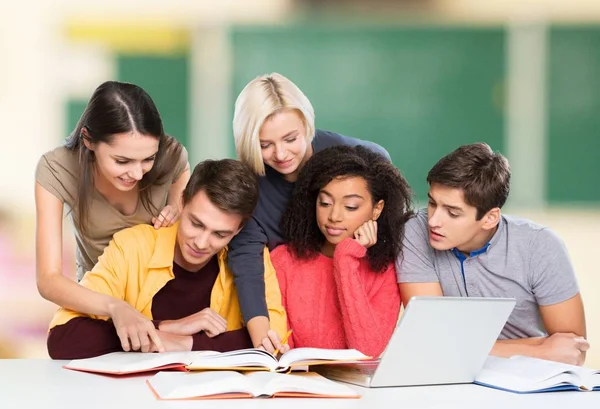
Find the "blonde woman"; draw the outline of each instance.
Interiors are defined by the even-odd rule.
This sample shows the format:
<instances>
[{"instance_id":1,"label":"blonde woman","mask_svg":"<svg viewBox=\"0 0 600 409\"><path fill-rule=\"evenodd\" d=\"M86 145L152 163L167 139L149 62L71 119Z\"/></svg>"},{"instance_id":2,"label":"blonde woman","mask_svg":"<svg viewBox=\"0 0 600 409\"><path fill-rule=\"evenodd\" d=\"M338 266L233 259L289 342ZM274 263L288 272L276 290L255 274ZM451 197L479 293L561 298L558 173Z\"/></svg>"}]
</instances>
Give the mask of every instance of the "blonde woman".
<instances>
[{"instance_id":1,"label":"blonde woman","mask_svg":"<svg viewBox=\"0 0 600 409\"><path fill-rule=\"evenodd\" d=\"M331 146L344 145L353 146L362 145L390 160L387 150L374 143L341 135L336 133L315 129L315 114L310 101L292 81L280 74L273 73L255 78L243 89L236 101L233 124L236 151L240 160L250 166L259 177L260 194L258 204L253 216L242 231L230 242L228 257L230 267L234 274L242 312L254 345L271 352L275 349L272 342L273 336L268 337L269 325L265 295L263 252L266 245L270 250L285 242L280 226L280 219L292 194L298 174L306 162L314 153Z\"/></svg>"}]
</instances>

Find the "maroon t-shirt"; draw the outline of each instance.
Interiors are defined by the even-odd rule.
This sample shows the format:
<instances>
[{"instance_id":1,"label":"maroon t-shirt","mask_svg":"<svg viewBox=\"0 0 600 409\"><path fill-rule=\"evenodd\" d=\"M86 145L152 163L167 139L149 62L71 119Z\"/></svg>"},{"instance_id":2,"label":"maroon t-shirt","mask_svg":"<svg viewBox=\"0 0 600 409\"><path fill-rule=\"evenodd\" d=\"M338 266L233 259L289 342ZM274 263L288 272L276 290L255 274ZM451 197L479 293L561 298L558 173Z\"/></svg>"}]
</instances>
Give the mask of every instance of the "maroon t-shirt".
<instances>
[{"instance_id":1,"label":"maroon t-shirt","mask_svg":"<svg viewBox=\"0 0 600 409\"><path fill-rule=\"evenodd\" d=\"M173 270L175 278L171 280L154 296L152 304L152 313L155 325L164 320L176 320L193 314L210 306L210 300L212 289L219 273L218 259L215 255L199 272L189 272L173 262ZM52 328L48 336L47 345L50 357L54 359L78 359L92 357L112 352L123 351L119 337L111 320L107 321L95 319L88 317L77 317L64 324ZM246 327L237 330L229 331L212 338L201 332L193 335L193 350L212 350L220 352L253 347Z\"/></svg>"}]
</instances>

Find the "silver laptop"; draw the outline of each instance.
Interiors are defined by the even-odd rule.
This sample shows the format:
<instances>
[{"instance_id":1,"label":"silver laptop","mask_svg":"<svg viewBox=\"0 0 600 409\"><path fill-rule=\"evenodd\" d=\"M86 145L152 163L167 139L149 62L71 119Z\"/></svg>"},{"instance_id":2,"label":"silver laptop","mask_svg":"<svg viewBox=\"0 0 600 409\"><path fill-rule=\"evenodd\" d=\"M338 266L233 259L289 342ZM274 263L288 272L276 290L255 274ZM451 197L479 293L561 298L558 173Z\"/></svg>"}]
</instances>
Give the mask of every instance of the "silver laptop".
<instances>
[{"instance_id":1,"label":"silver laptop","mask_svg":"<svg viewBox=\"0 0 600 409\"><path fill-rule=\"evenodd\" d=\"M317 366L313 368L325 376L337 380L368 387L410 386L444 384L472 383L484 364L493 346L517 302L514 298L444 297L412 297L401 318L397 327L380 359L376 361L354 364Z\"/></svg>"}]
</instances>

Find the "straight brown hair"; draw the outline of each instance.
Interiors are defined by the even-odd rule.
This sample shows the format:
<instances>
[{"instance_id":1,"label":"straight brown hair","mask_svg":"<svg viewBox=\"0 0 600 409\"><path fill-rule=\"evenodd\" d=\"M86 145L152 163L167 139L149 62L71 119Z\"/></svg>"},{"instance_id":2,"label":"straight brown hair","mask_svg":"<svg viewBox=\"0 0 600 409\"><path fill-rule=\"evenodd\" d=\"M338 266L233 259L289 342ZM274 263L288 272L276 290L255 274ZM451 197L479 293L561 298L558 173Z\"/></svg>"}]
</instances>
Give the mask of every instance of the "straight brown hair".
<instances>
[{"instance_id":1,"label":"straight brown hair","mask_svg":"<svg viewBox=\"0 0 600 409\"><path fill-rule=\"evenodd\" d=\"M162 121L157 108L150 96L141 87L128 83L108 81L96 88L74 130L64 144L69 150L78 153L81 176L78 183L77 217L73 220L84 236L87 232L88 214L94 187L94 152L88 149L83 142L84 138L93 143L103 142L109 144L113 141L114 135L133 131L156 138L160 141L153 168L140 180L140 198L143 206L150 214L157 215L159 211L151 202L151 186L167 183L166 177L169 173L173 158L180 158L183 147L177 140L165 134Z\"/></svg>"}]
</instances>

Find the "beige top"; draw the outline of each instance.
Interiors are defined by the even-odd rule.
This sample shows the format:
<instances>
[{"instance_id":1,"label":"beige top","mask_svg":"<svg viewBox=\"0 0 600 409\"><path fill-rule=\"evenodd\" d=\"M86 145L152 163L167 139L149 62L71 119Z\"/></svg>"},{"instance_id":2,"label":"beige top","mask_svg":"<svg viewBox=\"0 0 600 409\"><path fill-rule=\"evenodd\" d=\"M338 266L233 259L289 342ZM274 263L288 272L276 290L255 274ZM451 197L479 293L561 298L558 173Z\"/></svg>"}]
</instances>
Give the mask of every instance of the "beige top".
<instances>
[{"instance_id":1,"label":"beige top","mask_svg":"<svg viewBox=\"0 0 600 409\"><path fill-rule=\"evenodd\" d=\"M73 223L77 247L76 252L77 274L78 280L95 265L99 257L112 238L113 234L123 229L140 224L149 224L154 216L147 211L140 201L135 212L130 215L124 215L111 205L107 201L95 188L88 214L88 235L84 238L75 223ZM72 223L77 216L77 210L76 201L80 170L77 153L71 152L66 147L62 146L42 155L36 169L36 181L43 187L67 205ZM152 186L151 193L151 203L160 211L166 205L169 192L172 183ZM171 171L168 180L174 183L185 170L188 162L188 154L184 147L180 157Z\"/></svg>"}]
</instances>

